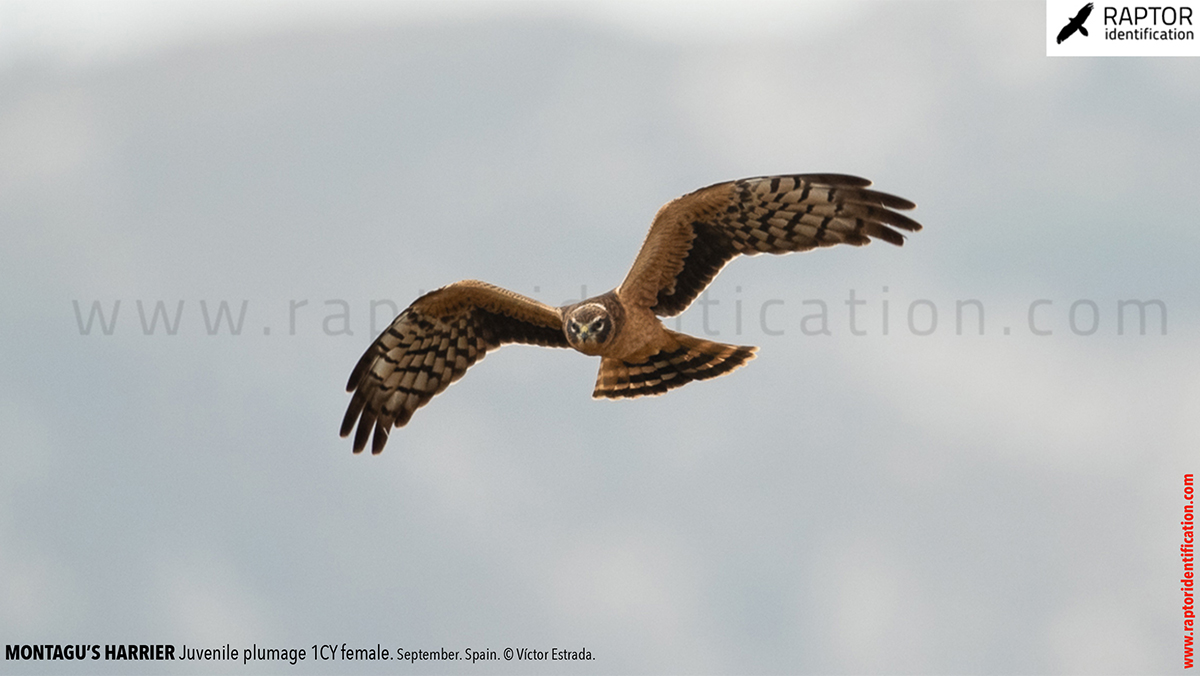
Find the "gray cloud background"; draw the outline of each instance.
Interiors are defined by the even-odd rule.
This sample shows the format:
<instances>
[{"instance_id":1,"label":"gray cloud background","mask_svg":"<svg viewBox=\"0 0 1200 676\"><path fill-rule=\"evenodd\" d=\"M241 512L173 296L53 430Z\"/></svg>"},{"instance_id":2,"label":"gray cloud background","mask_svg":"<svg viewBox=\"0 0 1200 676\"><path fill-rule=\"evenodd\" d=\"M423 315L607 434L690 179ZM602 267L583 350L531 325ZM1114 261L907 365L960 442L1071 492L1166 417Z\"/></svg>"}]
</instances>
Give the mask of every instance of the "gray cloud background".
<instances>
[{"instance_id":1,"label":"gray cloud background","mask_svg":"<svg viewBox=\"0 0 1200 676\"><path fill-rule=\"evenodd\" d=\"M64 33L26 4L7 4L7 17L26 20L0 61L0 463L0 634L6 644L79 642L300 647L329 642L421 648L588 647L595 663L533 665L533 670L581 672L753 672L1162 673L1180 670L1180 475L1197 469L1197 358L1200 66L1194 59L1046 59L1042 3L887 3L808 8L763 3L746 22L724 5L452 5L305 5L310 21L260 9L250 19L180 4L175 28L148 42L121 33L147 6ZM371 301L406 304L420 292L463 278L481 278L555 304L618 284L657 207L706 183L749 175L808 171L854 172L918 203L923 230L906 244L736 260L711 287L708 326L723 341L760 345L759 358L734 375L647 400L611 403L589 399L598 362L575 353L513 346L494 353L394 435L382 457L354 457L336 431L347 401L345 376L371 340ZM310 662L226 671L526 672L530 663L383 665ZM1165 337L1151 312L1147 336L1116 325L1118 299L1162 299L1170 313ZM145 335L136 303L184 304L177 333ZM204 314L223 301L246 312L240 335L207 333ZM97 323L83 336L73 306L121 304L110 336ZM955 331L956 300L982 302L986 335ZM1070 307L1081 299L1095 302L1100 324L1087 337L1071 330ZM914 336L906 312L919 299L937 307L934 334ZM827 303L831 336L805 335L806 300ZM136 671L141 665L88 661L74 671ZM3 663L3 671L63 671L63 664ZM704 335L703 307L692 307L681 328ZM214 664L152 664L148 670L214 671ZM1053 335L1032 336L1026 313L1038 298L1037 323ZM846 298L864 298L851 336ZM1077 306L1076 329L1091 325L1087 305Z\"/></svg>"}]
</instances>

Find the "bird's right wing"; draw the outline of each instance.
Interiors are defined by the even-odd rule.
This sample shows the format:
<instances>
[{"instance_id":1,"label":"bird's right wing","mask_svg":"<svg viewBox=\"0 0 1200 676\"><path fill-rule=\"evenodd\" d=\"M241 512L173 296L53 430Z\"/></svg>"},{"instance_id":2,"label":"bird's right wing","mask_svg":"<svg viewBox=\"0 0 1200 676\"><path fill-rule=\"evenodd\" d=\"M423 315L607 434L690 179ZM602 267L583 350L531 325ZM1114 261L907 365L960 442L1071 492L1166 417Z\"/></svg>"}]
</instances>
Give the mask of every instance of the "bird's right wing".
<instances>
[{"instance_id":1,"label":"bird's right wing","mask_svg":"<svg viewBox=\"0 0 1200 676\"><path fill-rule=\"evenodd\" d=\"M347 437L357 424L353 449L355 453L362 452L373 429L372 454L381 453L391 428L404 426L415 411L459 378L489 350L506 343L521 343L555 347L568 347L559 310L522 295L481 282L461 281L431 292L419 298L400 314L363 354L349 378L346 391L354 393L341 426L341 436Z\"/></svg>"}]
</instances>

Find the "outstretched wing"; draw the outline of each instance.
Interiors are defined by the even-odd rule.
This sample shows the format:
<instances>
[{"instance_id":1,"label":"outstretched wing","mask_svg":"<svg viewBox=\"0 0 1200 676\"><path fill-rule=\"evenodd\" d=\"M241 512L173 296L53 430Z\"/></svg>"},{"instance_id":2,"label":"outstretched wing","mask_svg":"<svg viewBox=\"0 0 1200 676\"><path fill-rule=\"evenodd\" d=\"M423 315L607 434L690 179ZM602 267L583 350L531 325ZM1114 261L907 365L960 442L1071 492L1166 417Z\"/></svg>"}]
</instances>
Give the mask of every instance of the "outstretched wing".
<instances>
[{"instance_id":1,"label":"outstretched wing","mask_svg":"<svg viewBox=\"0 0 1200 676\"><path fill-rule=\"evenodd\" d=\"M750 178L716 184L677 198L660 209L629 274L617 291L623 303L650 307L659 316L679 315L703 291L724 265L738 254L787 253L840 244L865 245L873 237L901 246L904 237L893 228L910 231L920 230L922 225L895 210L915 209L915 204L900 197L867 189L871 181L857 177L837 174L804 174Z\"/></svg>"},{"instance_id":2,"label":"outstretched wing","mask_svg":"<svg viewBox=\"0 0 1200 676\"><path fill-rule=\"evenodd\" d=\"M346 391L354 393L341 426L341 436L346 437L357 426L353 449L356 454L362 451L373 428L372 454L381 453L391 428L404 426L416 410L459 378L489 350L506 343L522 343L556 347L568 347L559 310L527 297L481 282L468 280L455 283L421 296L401 313L364 353L349 378Z\"/></svg>"},{"instance_id":3,"label":"outstretched wing","mask_svg":"<svg viewBox=\"0 0 1200 676\"><path fill-rule=\"evenodd\" d=\"M1071 18L1068 23L1060 31L1057 36L1056 41L1060 44L1078 30L1085 36L1089 35L1084 25L1093 8L1093 3L1089 2L1082 7L1075 17Z\"/></svg>"}]
</instances>

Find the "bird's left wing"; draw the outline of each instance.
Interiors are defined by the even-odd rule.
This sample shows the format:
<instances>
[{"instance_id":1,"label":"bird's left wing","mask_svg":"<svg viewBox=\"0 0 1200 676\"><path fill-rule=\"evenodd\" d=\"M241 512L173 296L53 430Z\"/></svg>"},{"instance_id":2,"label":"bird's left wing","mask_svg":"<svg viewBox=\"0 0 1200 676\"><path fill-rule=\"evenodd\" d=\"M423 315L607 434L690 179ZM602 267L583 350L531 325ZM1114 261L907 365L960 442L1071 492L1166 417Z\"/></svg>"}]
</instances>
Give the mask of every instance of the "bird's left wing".
<instances>
[{"instance_id":1,"label":"bird's left wing","mask_svg":"<svg viewBox=\"0 0 1200 676\"><path fill-rule=\"evenodd\" d=\"M341 436L348 436L357 423L353 449L355 453L362 452L373 429L372 454L382 452L391 428L404 426L416 410L459 378L489 350L506 343L521 343L555 347L568 347L559 310L522 295L481 282L467 280L455 283L421 296L398 316L364 353L349 378L346 391L354 393L341 426Z\"/></svg>"},{"instance_id":2,"label":"bird's left wing","mask_svg":"<svg viewBox=\"0 0 1200 676\"><path fill-rule=\"evenodd\" d=\"M739 254L786 253L839 244L864 245L873 237L901 246L904 237L894 229L920 231L920 224L895 210L912 210L916 205L900 197L868 189L870 180L839 174L800 174L749 178L711 185L673 200L659 210L629 274L616 292L623 302L650 308L659 316L673 316L683 312L704 289L726 263Z\"/></svg>"}]
</instances>

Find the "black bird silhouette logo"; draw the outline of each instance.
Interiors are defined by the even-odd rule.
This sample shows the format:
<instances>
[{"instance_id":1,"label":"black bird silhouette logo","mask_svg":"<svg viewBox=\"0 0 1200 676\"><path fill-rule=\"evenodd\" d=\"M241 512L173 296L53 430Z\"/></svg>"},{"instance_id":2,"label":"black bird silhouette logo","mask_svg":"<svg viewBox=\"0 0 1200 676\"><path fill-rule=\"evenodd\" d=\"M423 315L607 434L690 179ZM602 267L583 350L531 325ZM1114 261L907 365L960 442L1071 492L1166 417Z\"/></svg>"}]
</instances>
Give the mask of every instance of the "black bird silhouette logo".
<instances>
[{"instance_id":1,"label":"black bird silhouette logo","mask_svg":"<svg viewBox=\"0 0 1200 676\"><path fill-rule=\"evenodd\" d=\"M1066 26L1061 29L1057 36L1057 43L1061 44L1065 40L1072 36L1076 31L1080 32L1084 37L1088 36L1088 32L1084 25L1093 8L1093 3L1089 2L1081 8L1074 18L1070 19Z\"/></svg>"}]
</instances>

